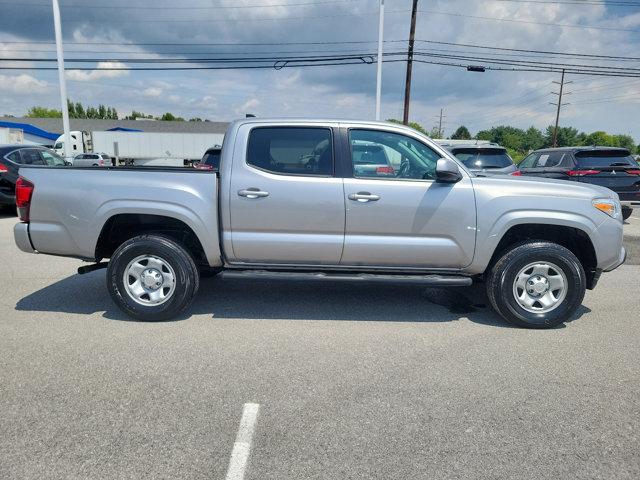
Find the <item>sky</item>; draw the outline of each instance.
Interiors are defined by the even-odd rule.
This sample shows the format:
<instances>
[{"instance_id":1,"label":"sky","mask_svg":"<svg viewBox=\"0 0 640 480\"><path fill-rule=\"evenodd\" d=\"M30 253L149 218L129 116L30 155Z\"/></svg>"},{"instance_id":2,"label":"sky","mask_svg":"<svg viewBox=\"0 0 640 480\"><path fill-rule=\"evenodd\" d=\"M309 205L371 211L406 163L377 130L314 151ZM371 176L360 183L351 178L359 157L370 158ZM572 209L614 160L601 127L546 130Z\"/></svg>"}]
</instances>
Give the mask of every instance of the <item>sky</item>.
<instances>
[{"instance_id":1,"label":"sky","mask_svg":"<svg viewBox=\"0 0 640 480\"><path fill-rule=\"evenodd\" d=\"M65 58L102 58L101 65L127 67L129 58L223 57L358 54L364 58L377 52L379 0L60 0ZM376 63L362 62L356 65L322 66L278 69L165 71L67 71L68 97L87 105L105 104L116 108L122 118L133 109L155 115L170 112L186 118L197 117L226 122L249 113L264 117L316 117L373 119L375 115ZM583 0L473 0L419 0L416 29L416 50L433 54L456 53L473 59L489 53L485 50L424 42L429 41L547 51L638 57L640 50L640 2ZM555 120L554 94L561 74L552 72L487 71L482 74L451 66L414 63L411 99L410 119L430 128L437 124L442 107L444 134L449 135L461 124L473 132L500 124L544 128ZM569 75L560 124L588 132L599 130L632 135L640 144L640 79ZM0 8L0 58L55 58L53 19L50 0L1 1ZM60 108L57 71L11 70L0 68L0 114L22 115L33 105ZM384 52L406 51L411 13L411 0L385 0ZM402 118L406 63L383 63L382 84L382 118ZM609 64L640 69L640 60L613 60ZM527 53L499 51L500 58L527 60ZM592 59L546 57L544 61L592 63ZM1 62L2 66L55 66L55 63ZM464 60L475 65L482 61Z\"/></svg>"}]
</instances>

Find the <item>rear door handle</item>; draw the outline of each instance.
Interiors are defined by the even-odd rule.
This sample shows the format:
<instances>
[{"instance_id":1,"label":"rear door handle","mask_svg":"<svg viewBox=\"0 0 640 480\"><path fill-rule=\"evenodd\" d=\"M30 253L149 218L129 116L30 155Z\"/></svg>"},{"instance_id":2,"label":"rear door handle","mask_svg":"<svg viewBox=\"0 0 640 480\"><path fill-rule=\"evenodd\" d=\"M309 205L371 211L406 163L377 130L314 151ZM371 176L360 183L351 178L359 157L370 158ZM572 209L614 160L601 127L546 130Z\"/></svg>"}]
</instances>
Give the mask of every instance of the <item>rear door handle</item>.
<instances>
[{"instance_id":1,"label":"rear door handle","mask_svg":"<svg viewBox=\"0 0 640 480\"><path fill-rule=\"evenodd\" d=\"M348 195L349 200L357 201L363 203L369 202L372 201L376 201L380 199L380 196L366 192L360 192L356 193L353 193Z\"/></svg>"},{"instance_id":2,"label":"rear door handle","mask_svg":"<svg viewBox=\"0 0 640 480\"><path fill-rule=\"evenodd\" d=\"M237 195L244 197L252 199L258 198L267 197L269 196L269 192L263 191L257 188L249 188L247 189L239 190Z\"/></svg>"}]
</instances>

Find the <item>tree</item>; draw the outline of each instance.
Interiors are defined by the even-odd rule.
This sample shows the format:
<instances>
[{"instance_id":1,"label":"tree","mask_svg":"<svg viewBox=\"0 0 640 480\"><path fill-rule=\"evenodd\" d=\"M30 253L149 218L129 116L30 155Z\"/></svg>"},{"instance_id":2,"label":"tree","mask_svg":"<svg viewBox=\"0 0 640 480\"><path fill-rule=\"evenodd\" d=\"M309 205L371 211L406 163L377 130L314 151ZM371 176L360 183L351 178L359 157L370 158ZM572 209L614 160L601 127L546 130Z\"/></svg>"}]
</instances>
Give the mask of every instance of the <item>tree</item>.
<instances>
[{"instance_id":1,"label":"tree","mask_svg":"<svg viewBox=\"0 0 640 480\"><path fill-rule=\"evenodd\" d=\"M60 110L52 109L45 107L38 106L34 106L29 109L25 117L32 118L58 118L62 117L62 113Z\"/></svg>"},{"instance_id":2,"label":"tree","mask_svg":"<svg viewBox=\"0 0 640 480\"><path fill-rule=\"evenodd\" d=\"M545 138L541 131L532 126L525 131L522 143L523 153L529 152L535 150L542 148L545 142Z\"/></svg>"},{"instance_id":3,"label":"tree","mask_svg":"<svg viewBox=\"0 0 640 480\"><path fill-rule=\"evenodd\" d=\"M557 147L582 145L582 140L579 135L578 130L572 127L559 127L557 133ZM545 142L544 147L549 147L553 146L553 135L554 127L550 126L546 128Z\"/></svg>"},{"instance_id":4,"label":"tree","mask_svg":"<svg viewBox=\"0 0 640 480\"><path fill-rule=\"evenodd\" d=\"M422 133L426 134L428 133L426 129L423 126L416 122L409 122L408 126ZM399 124L403 124L404 123L400 120L396 119L387 119L387 122Z\"/></svg>"},{"instance_id":5,"label":"tree","mask_svg":"<svg viewBox=\"0 0 640 480\"><path fill-rule=\"evenodd\" d=\"M469 131L466 126L462 125L451 135L451 139L468 140L472 138L472 137Z\"/></svg>"},{"instance_id":6,"label":"tree","mask_svg":"<svg viewBox=\"0 0 640 480\"><path fill-rule=\"evenodd\" d=\"M164 121L184 121L184 118L180 117L178 117L169 112L165 112L159 119L159 120Z\"/></svg>"}]
</instances>

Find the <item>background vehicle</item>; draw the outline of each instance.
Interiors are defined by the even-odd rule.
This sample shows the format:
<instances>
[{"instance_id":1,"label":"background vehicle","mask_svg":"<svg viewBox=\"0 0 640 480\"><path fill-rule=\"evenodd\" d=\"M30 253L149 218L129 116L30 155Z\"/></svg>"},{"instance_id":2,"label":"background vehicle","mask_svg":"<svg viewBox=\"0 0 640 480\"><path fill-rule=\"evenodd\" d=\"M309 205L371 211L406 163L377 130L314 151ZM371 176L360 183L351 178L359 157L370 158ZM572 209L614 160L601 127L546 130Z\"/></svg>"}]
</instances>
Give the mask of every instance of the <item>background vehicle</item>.
<instances>
[{"instance_id":1,"label":"background vehicle","mask_svg":"<svg viewBox=\"0 0 640 480\"><path fill-rule=\"evenodd\" d=\"M602 271L614 269L625 260L618 198L607 188L578 184L570 190L565 182L509 176L475 177L445 150L411 128L379 122L356 122L246 119L231 124L226 134L219 172L180 168L54 169L32 167L22 170L17 189L21 221L13 231L20 250L75 257L96 263L108 257L107 283L112 299L127 315L149 321L176 317L194 298L202 271L269 278L282 275L317 280L355 279L443 286L464 286L484 278L492 307L512 324L543 329L566 321L581 303L586 288L594 288ZM358 174L359 146L366 143L384 149L390 159L404 165L392 176L383 171L375 176ZM79 269L82 273L107 265L98 263Z\"/></svg>"},{"instance_id":2,"label":"background vehicle","mask_svg":"<svg viewBox=\"0 0 640 480\"><path fill-rule=\"evenodd\" d=\"M19 169L23 166L30 165L35 165L59 167L67 165L67 162L52 151L43 147L19 144L20 145L0 145L0 206L4 205L11 206L15 205L15 185L19 175Z\"/></svg>"},{"instance_id":3,"label":"background vehicle","mask_svg":"<svg viewBox=\"0 0 640 480\"><path fill-rule=\"evenodd\" d=\"M71 131L71 149L64 150L64 136L59 136L54 145L55 151L62 156L73 157L78 154L87 153L105 152L110 158L117 159L119 163L141 166L149 164L157 164L160 160L164 166L186 166L200 159L203 151L212 145L222 143L223 135L217 134L183 133L134 132L114 131Z\"/></svg>"},{"instance_id":4,"label":"background vehicle","mask_svg":"<svg viewBox=\"0 0 640 480\"><path fill-rule=\"evenodd\" d=\"M364 176L366 177L373 176L373 177L386 175L395 176L395 171L388 156L387 155L383 146L370 143L359 143L352 145L353 167L354 173L359 176Z\"/></svg>"},{"instance_id":5,"label":"background vehicle","mask_svg":"<svg viewBox=\"0 0 640 480\"><path fill-rule=\"evenodd\" d=\"M112 166L113 164L111 157L105 153L85 153L83 154L79 154L75 156L72 162L74 166Z\"/></svg>"},{"instance_id":6,"label":"background vehicle","mask_svg":"<svg viewBox=\"0 0 640 480\"><path fill-rule=\"evenodd\" d=\"M495 144L486 144L482 145L468 144L461 144L449 145L443 142L441 145L448 149L457 158L470 170L475 173L486 175L499 174L510 174L516 171L517 168L505 148Z\"/></svg>"},{"instance_id":7,"label":"background vehicle","mask_svg":"<svg viewBox=\"0 0 640 480\"><path fill-rule=\"evenodd\" d=\"M559 148L537 150L526 157L518 166L520 172L525 175L576 181L582 183L587 183L606 187L617 193L621 201L623 218L627 219L631 214L634 206L640 206L640 168L628 150L623 148L599 147L565 147Z\"/></svg>"},{"instance_id":8,"label":"background vehicle","mask_svg":"<svg viewBox=\"0 0 640 480\"><path fill-rule=\"evenodd\" d=\"M217 171L219 169L222 147L218 145L207 149L200 162L194 164L195 169L208 170L213 170Z\"/></svg>"}]
</instances>

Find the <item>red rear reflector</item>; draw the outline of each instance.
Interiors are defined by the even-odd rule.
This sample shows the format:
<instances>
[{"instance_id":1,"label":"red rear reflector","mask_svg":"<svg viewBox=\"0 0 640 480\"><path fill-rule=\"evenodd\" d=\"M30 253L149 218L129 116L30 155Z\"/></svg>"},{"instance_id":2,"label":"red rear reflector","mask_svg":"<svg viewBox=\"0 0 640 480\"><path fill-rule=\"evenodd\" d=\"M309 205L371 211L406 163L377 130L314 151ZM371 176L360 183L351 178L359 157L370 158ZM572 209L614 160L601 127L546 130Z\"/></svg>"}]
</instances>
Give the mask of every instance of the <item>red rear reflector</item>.
<instances>
[{"instance_id":1,"label":"red rear reflector","mask_svg":"<svg viewBox=\"0 0 640 480\"><path fill-rule=\"evenodd\" d=\"M9 172L8 171L8 168L5 166L1 164L0 165L0 174L5 173Z\"/></svg>"},{"instance_id":2,"label":"red rear reflector","mask_svg":"<svg viewBox=\"0 0 640 480\"><path fill-rule=\"evenodd\" d=\"M522 172L518 170L515 171L511 173L510 174L510 175L515 176L522 176Z\"/></svg>"},{"instance_id":3,"label":"red rear reflector","mask_svg":"<svg viewBox=\"0 0 640 480\"><path fill-rule=\"evenodd\" d=\"M196 164L195 163L194 168L201 170L213 170L213 166L206 164L199 163L201 164Z\"/></svg>"},{"instance_id":4,"label":"red rear reflector","mask_svg":"<svg viewBox=\"0 0 640 480\"><path fill-rule=\"evenodd\" d=\"M640 170L636 169L632 170L626 170L626 173L632 175L640 175ZM1 169L1 165L0 167Z\"/></svg>"},{"instance_id":5,"label":"red rear reflector","mask_svg":"<svg viewBox=\"0 0 640 480\"><path fill-rule=\"evenodd\" d=\"M578 176L593 175L601 173L599 170L587 169L585 170L570 170L565 173L570 176Z\"/></svg>"},{"instance_id":6,"label":"red rear reflector","mask_svg":"<svg viewBox=\"0 0 640 480\"><path fill-rule=\"evenodd\" d=\"M20 176L16 182L15 195L16 193L16 205L21 222L29 222L30 212L30 205L34 188L33 184Z\"/></svg>"},{"instance_id":7,"label":"red rear reflector","mask_svg":"<svg viewBox=\"0 0 640 480\"><path fill-rule=\"evenodd\" d=\"M389 166L382 166L376 168L376 173L382 175L394 175L395 171L393 167Z\"/></svg>"}]
</instances>

